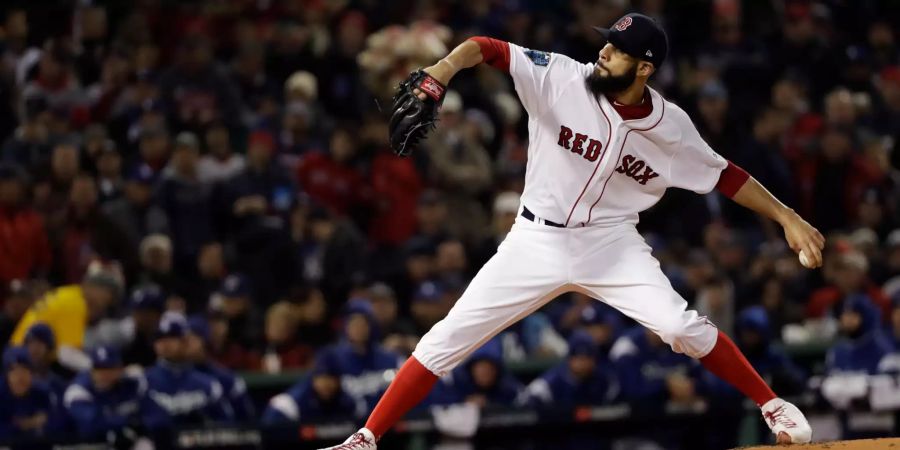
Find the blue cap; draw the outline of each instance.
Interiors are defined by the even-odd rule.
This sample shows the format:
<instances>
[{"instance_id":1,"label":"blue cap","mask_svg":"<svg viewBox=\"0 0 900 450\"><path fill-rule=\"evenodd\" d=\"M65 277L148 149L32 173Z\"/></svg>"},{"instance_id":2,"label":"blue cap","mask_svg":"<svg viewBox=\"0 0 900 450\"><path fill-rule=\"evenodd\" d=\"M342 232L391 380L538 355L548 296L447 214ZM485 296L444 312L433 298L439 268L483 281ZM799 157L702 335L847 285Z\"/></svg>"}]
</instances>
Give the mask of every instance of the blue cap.
<instances>
[{"instance_id":1,"label":"blue cap","mask_svg":"<svg viewBox=\"0 0 900 450\"><path fill-rule=\"evenodd\" d=\"M134 290L131 296L131 307L136 310L140 309L147 310L151 310L160 312L164 311L166 298L161 289L158 286L152 285Z\"/></svg>"},{"instance_id":2,"label":"blue cap","mask_svg":"<svg viewBox=\"0 0 900 450\"><path fill-rule=\"evenodd\" d=\"M249 282L245 276L238 274L232 274L225 278L219 290L220 294L226 297L248 297L251 293Z\"/></svg>"},{"instance_id":3,"label":"blue cap","mask_svg":"<svg viewBox=\"0 0 900 450\"><path fill-rule=\"evenodd\" d=\"M147 185L152 185L156 181L157 173L148 165L142 163L133 168L128 174L127 181L131 181Z\"/></svg>"},{"instance_id":4,"label":"blue cap","mask_svg":"<svg viewBox=\"0 0 900 450\"><path fill-rule=\"evenodd\" d=\"M30 369L33 368L33 362L29 353L23 346L13 346L5 349L3 353L3 367L4 371L8 371L15 365L21 365Z\"/></svg>"},{"instance_id":5,"label":"blue cap","mask_svg":"<svg viewBox=\"0 0 900 450\"><path fill-rule=\"evenodd\" d=\"M97 369L110 368L117 368L122 366L122 360L120 352L116 349L112 347L101 346L96 348L91 351L90 356L93 368Z\"/></svg>"},{"instance_id":6,"label":"blue cap","mask_svg":"<svg viewBox=\"0 0 900 450\"><path fill-rule=\"evenodd\" d=\"M164 313L160 321L157 334L157 338L170 337L183 337L188 333L189 327L186 319L184 315L177 312L169 311Z\"/></svg>"},{"instance_id":7,"label":"blue cap","mask_svg":"<svg viewBox=\"0 0 900 450\"><path fill-rule=\"evenodd\" d=\"M41 342L51 349L55 348L55 335L50 326L44 323L36 323L27 330L24 339L26 343L31 340L36 340Z\"/></svg>"},{"instance_id":8,"label":"blue cap","mask_svg":"<svg viewBox=\"0 0 900 450\"><path fill-rule=\"evenodd\" d=\"M658 22L649 16L637 13L631 13L622 17L610 28L593 27L605 37L608 41L618 49L633 57L651 62L658 69L668 54L668 40L665 32Z\"/></svg>"},{"instance_id":9,"label":"blue cap","mask_svg":"<svg viewBox=\"0 0 900 450\"><path fill-rule=\"evenodd\" d=\"M599 324L608 325L616 328L621 325L621 314L611 307L599 301L595 301L583 309L580 316L579 321L582 325L592 325Z\"/></svg>"},{"instance_id":10,"label":"blue cap","mask_svg":"<svg viewBox=\"0 0 900 450\"><path fill-rule=\"evenodd\" d=\"M188 318L188 324L190 333L202 339L204 343L208 343L210 339L210 331L207 319L200 315L194 315Z\"/></svg>"},{"instance_id":11,"label":"blue cap","mask_svg":"<svg viewBox=\"0 0 900 450\"><path fill-rule=\"evenodd\" d=\"M421 283L418 286L413 297L414 301L418 301L435 302L441 300L445 292L442 285L438 282L429 280Z\"/></svg>"},{"instance_id":12,"label":"blue cap","mask_svg":"<svg viewBox=\"0 0 900 450\"><path fill-rule=\"evenodd\" d=\"M336 355L330 350L326 350L321 353L317 357L311 373L311 377L322 375L329 375L337 377L341 375L340 365Z\"/></svg>"},{"instance_id":13,"label":"blue cap","mask_svg":"<svg viewBox=\"0 0 900 450\"><path fill-rule=\"evenodd\" d=\"M590 334L583 330L575 330L569 338L568 343L569 349L568 356L585 356L596 357L598 352L598 348Z\"/></svg>"}]
</instances>

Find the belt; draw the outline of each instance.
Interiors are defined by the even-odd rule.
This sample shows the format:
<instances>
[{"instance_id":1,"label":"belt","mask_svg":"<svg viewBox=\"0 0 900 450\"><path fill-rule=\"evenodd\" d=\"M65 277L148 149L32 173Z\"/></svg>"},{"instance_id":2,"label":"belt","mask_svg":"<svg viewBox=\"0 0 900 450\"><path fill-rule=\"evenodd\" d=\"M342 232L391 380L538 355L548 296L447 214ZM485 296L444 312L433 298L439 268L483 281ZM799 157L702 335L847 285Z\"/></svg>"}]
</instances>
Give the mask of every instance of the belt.
<instances>
[{"instance_id":1,"label":"belt","mask_svg":"<svg viewBox=\"0 0 900 450\"><path fill-rule=\"evenodd\" d=\"M536 217L534 213L529 210L528 208L523 206L523 209L521 213L522 217L533 222L553 227L561 228L565 228L565 225L557 223L547 220Z\"/></svg>"}]
</instances>

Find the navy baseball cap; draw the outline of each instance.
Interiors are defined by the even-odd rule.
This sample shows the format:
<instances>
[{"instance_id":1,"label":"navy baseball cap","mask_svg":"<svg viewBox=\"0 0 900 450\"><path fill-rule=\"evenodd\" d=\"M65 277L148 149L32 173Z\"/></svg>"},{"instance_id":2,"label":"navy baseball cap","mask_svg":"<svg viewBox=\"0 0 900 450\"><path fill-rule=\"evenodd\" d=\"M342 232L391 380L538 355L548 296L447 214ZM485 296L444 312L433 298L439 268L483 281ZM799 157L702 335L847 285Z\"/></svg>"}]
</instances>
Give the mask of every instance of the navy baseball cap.
<instances>
[{"instance_id":1,"label":"navy baseball cap","mask_svg":"<svg viewBox=\"0 0 900 450\"><path fill-rule=\"evenodd\" d=\"M189 330L189 325L184 315L180 313L170 311L163 314L162 318L160 320L159 326L157 334L157 338L172 337L185 337Z\"/></svg>"},{"instance_id":2,"label":"navy baseball cap","mask_svg":"<svg viewBox=\"0 0 900 450\"><path fill-rule=\"evenodd\" d=\"M92 364L92 368L97 369L117 368L122 366L122 360L120 352L114 348L110 347L103 346L95 348L91 351L90 356Z\"/></svg>"},{"instance_id":3,"label":"navy baseball cap","mask_svg":"<svg viewBox=\"0 0 900 450\"><path fill-rule=\"evenodd\" d=\"M210 340L210 331L208 322L205 317L199 315L195 315L188 318L188 322L190 333L200 338L204 343L208 344Z\"/></svg>"},{"instance_id":4,"label":"navy baseball cap","mask_svg":"<svg viewBox=\"0 0 900 450\"><path fill-rule=\"evenodd\" d=\"M131 170L128 174L127 181L135 182L146 185L152 185L156 181L157 175L153 169L149 165L141 164Z\"/></svg>"},{"instance_id":5,"label":"navy baseball cap","mask_svg":"<svg viewBox=\"0 0 900 450\"><path fill-rule=\"evenodd\" d=\"M33 368L33 362L27 349L21 346L10 346L3 353L3 367L4 371L8 371L15 365L21 365L31 369Z\"/></svg>"},{"instance_id":6,"label":"navy baseball cap","mask_svg":"<svg viewBox=\"0 0 900 450\"><path fill-rule=\"evenodd\" d=\"M161 312L165 310L165 296L159 287L155 286L149 286L137 289L131 294L131 305L134 310L149 310Z\"/></svg>"},{"instance_id":7,"label":"navy baseball cap","mask_svg":"<svg viewBox=\"0 0 900 450\"><path fill-rule=\"evenodd\" d=\"M578 330L574 331L568 340L569 351L568 352L568 356L586 356L595 357L598 352L597 346L590 334L583 330Z\"/></svg>"},{"instance_id":8,"label":"navy baseball cap","mask_svg":"<svg viewBox=\"0 0 900 450\"><path fill-rule=\"evenodd\" d=\"M55 348L55 334L48 324L42 323L34 323L26 332L24 339L26 343L32 340L36 340L41 342L51 349Z\"/></svg>"},{"instance_id":9,"label":"navy baseball cap","mask_svg":"<svg viewBox=\"0 0 900 450\"><path fill-rule=\"evenodd\" d=\"M668 40L665 32L657 21L645 15L637 13L631 13L622 17L610 28L594 27L594 29L606 37L609 43L631 56L650 62L658 69L667 56L668 48Z\"/></svg>"}]
</instances>

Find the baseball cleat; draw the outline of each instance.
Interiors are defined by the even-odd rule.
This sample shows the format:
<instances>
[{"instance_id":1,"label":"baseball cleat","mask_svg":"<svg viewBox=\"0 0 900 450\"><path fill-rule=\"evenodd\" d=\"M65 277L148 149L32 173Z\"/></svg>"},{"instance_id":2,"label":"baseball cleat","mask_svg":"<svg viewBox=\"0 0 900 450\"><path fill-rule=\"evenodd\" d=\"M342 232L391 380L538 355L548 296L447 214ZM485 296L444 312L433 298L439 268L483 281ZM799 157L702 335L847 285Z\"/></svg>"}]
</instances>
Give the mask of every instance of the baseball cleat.
<instances>
[{"instance_id":1,"label":"baseball cleat","mask_svg":"<svg viewBox=\"0 0 900 450\"><path fill-rule=\"evenodd\" d=\"M810 426L807 420L800 410L794 405L779 398L775 398L763 405L761 409L764 418L772 433L776 435L776 440L778 444L794 444L809 443L811 439L812 431Z\"/></svg>"},{"instance_id":2,"label":"baseball cleat","mask_svg":"<svg viewBox=\"0 0 900 450\"><path fill-rule=\"evenodd\" d=\"M365 428L361 428L358 432L355 433L342 443L336 446L329 447L321 450L377 450L376 440L371 431Z\"/></svg>"}]
</instances>

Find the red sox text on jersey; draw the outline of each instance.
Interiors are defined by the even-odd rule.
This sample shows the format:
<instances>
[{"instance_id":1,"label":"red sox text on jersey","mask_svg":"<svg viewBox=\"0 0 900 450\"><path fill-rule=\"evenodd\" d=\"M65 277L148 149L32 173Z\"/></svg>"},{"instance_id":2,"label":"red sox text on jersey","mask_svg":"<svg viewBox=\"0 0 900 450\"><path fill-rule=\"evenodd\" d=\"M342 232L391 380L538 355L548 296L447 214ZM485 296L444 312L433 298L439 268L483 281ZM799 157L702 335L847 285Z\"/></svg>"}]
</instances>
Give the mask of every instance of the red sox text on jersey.
<instances>
[{"instance_id":1,"label":"red sox text on jersey","mask_svg":"<svg viewBox=\"0 0 900 450\"><path fill-rule=\"evenodd\" d=\"M573 153L580 155L588 161L595 162L601 153L603 145L599 140L591 138L585 134L574 132L568 127L561 125L559 134L558 145L569 150ZM648 164L641 160L630 154L627 154L622 157L621 163L616 169L616 173L625 174L642 185L646 185L648 181L659 176Z\"/></svg>"}]
</instances>

